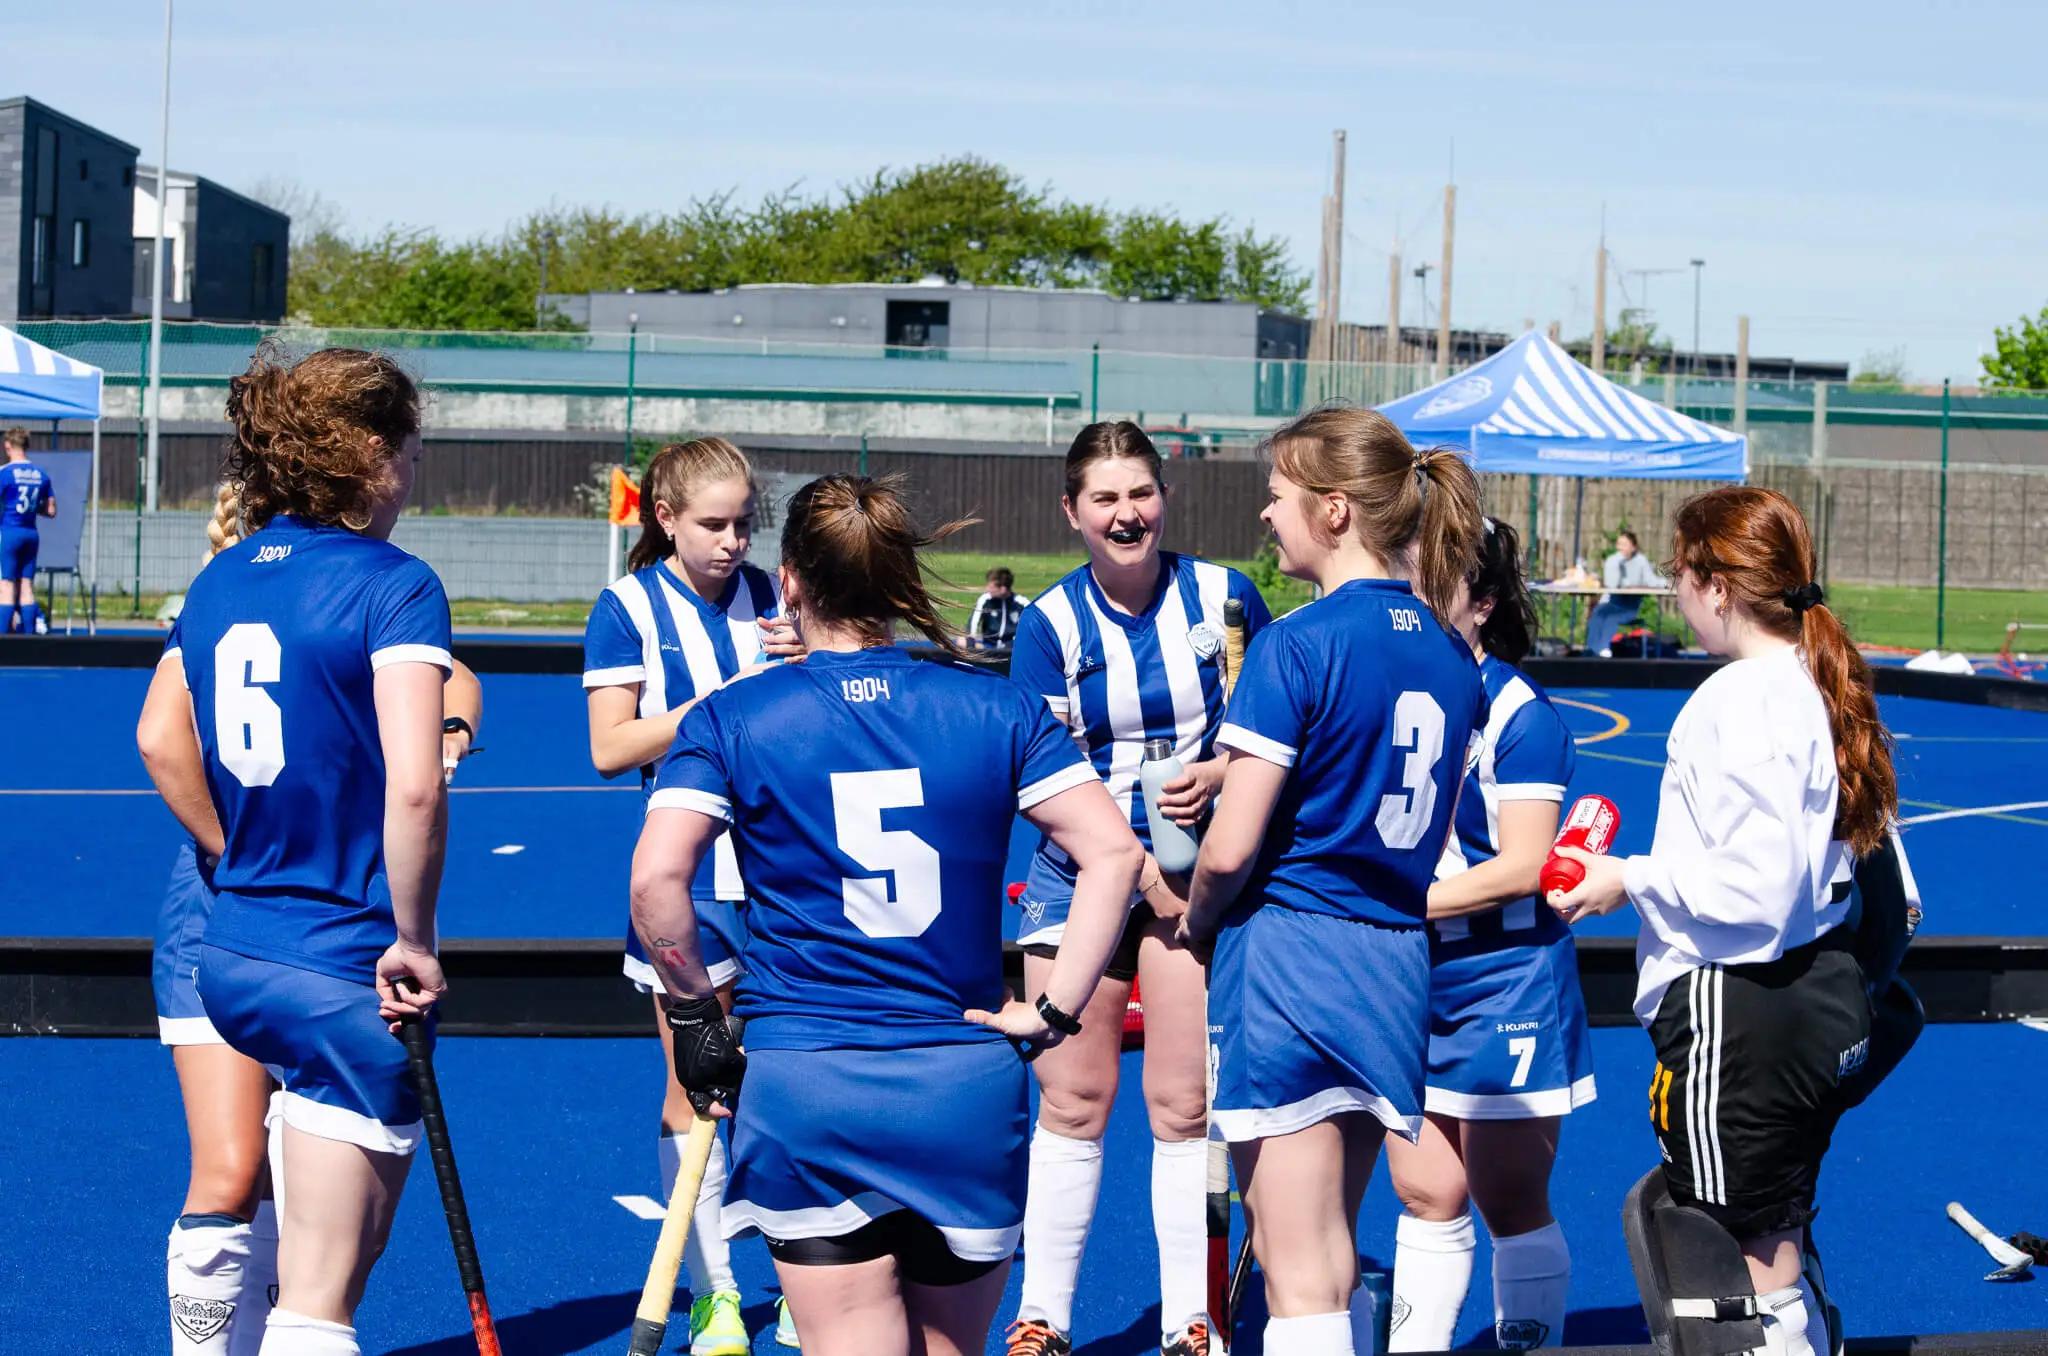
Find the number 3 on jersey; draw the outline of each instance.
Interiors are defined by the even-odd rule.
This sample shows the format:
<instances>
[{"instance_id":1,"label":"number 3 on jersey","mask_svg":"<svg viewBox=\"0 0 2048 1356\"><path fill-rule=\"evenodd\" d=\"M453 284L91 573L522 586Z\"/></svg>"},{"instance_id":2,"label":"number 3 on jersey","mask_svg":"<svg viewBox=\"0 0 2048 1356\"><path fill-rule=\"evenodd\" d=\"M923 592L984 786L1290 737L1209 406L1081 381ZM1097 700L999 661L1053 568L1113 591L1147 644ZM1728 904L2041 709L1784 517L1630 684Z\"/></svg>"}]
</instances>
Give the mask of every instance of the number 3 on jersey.
<instances>
[{"instance_id":1,"label":"number 3 on jersey","mask_svg":"<svg viewBox=\"0 0 2048 1356\"><path fill-rule=\"evenodd\" d=\"M874 876L841 878L845 915L867 936L875 938L908 938L923 935L941 911L941 864L938 852L913 832L882 828L882 811L924 806L921 771L906 769L835 773L830 776L836 839L842 852Z\"/></svg>"},{"instance_id":2,"label":"number 3 on jersey","mask_svg":"<svg viewBox=\"0 0 2048 1356\"><path fill-rule=\"evenodd\" d=\"M1419 844L1433 816L1437 798L1434 771L1443 751L1445 715L1437 700L1427 691L1410 690L1401 692L1396 700L1391 735L1402 755L1400 789L1382 797L1374 822L1385 845L1395 850L1410 850Z\"/></svg>"},{"instance_id":3,"label":"number 3 on jersey","mask_svg":"<svg viewBox=\"0 0 2048 1356\"><path fill-rule=\"evenodd\" d=\"M244 787L270 787L285 766L281 708L261 685L281 680L281 648L273 630L263 623L241 623L230 627L214 649L214 721L220 761Z\"/></svg>"}]
</instances>

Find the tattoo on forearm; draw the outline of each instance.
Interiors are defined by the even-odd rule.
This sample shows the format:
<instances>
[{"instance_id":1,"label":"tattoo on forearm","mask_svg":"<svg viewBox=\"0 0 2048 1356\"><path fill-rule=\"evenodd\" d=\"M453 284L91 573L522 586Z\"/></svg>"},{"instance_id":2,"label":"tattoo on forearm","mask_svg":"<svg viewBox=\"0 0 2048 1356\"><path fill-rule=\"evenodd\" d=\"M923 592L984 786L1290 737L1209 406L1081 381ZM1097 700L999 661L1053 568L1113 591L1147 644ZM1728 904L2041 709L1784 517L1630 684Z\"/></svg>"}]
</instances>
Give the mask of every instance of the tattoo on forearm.
<instances>
[{"instance_id":1,"label":"tattoo on forearm","mask_svg":"<svg viewBox=\"0 0 2048 1356\"><path fill-rule=\"evenodd\" d=\"M654 949L656 957L672 974L681 975L686 969L678 943L671 939L657 937L654 941Z\"/></svg>"}]
</instances>

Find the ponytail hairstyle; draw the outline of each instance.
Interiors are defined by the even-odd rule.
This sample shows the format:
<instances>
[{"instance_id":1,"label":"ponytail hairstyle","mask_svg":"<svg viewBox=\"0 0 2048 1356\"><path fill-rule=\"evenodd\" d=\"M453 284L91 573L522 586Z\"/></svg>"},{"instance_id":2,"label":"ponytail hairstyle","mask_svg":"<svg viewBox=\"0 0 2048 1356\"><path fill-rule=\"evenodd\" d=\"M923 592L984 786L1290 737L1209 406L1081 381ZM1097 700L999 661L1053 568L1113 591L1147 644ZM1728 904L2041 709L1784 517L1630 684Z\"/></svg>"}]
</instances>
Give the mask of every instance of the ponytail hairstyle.
<instances>
[{"instance_id":1,"label":"ponytail hairstyle","mask_svg":"<svg viewBox=\"0 0 2048 1356\"><path fill-rule=\"evenodd\" d=\"M1468 576L1477 557L1481 527L1478 484L1464 458L1447 449L1416 451L1399 428L1378 411L1334 404L1310 411L1274 432L1266 445L1275 468L1310 497L1340 493L1350 502L1357 540L1391 572L1409 574L1418 595L1446 626L1459 582ZM1308 517L1323 545L1336 545L1335 538L1324 538L1319 514Z\"/></svg>"},{"instance_id":2,"label":"ponytail hairstyle","mask_svg":"<svg viewBox=\"0 0 2048 1356\"><path fill-rule=\"evenodd\" d=\"M961 654L925 579L918 553L980 520L971 518L950 521L927 535L921 532L902 498L906 480L898 474L874 479L838 472L802 486L789 503L782 536L782 563L802 584L804 609L820 620L856 628L879 644L886 643L893 623L906 622L948 653Z\"/></svg>"},{"instance_id":3,"label":"ponytail hairstyle","mask_svg":"<svg viewBox=\"0 0 2048 1356\"><path fill-rule=\"evenodd\" d=\"M1880 847L1897 812L1898 796L1890 736L1878 715L1869 667L1816 585L1816 556L1807 525L1799 510L1780 492L1756 486L1725 486L1691 497L1676 512L1671 575L1683 570L1701 585L1716 577L1762 630L1796 642L1826 707L1835 750L1839 790L1835 834L1861 856Z\"/></svg>"},{"instance_id":4,"label":"ponytail hairstyle","mask_svg":"<svg viewBox=\"0 0 2048 1356\"><path fill-rule=\"evenodd\" d=\"M1515 528L1503 520L1489 516L1483 519L1476 566L1468 581L1473 601L1492 600L1493 610L1479 628L1481 647L1486 653L1518 666L1530 653L1537 627L1535 610L1524 573L1520 540Z\"/></svg>"},{"instance_id":5,"label":"ponytail hairstyle","mask_svg":"<svg viewBox=\"0 0 2048 1356\"><path fill-rule=\"evenodd\" d=\"M209 544L208 559L244 539L241 501L235 482L230 480L221 482L217 489L215 506L206 526L206 532Z\"/></svg>"},{"instance_id":6,"label":"ponytail hairstyle","mask_svg":"<svg viewBox=\"0 0 2048 1356\"><path fill-rule=\"evenodd\" d=\"M398 489L394 465L406 439L420 431L419 391L411 377L390 357L354 348L326 348L291 362L281 347L267 340L255 353L246 372L230 381L226 412L235 432L227 459L228 480L236 487L246 530L257 531L278 514L290 514L320 524L364 531L379 507Z\"/></svg>"},{"instance_id":7,"label":"ponytail hairstyle","mask_svg":"<svg viewBox=\"0 0 2048 1356\"><path fill-rule=\"evenodd\" d=\"M626 561L629 572L646 568L666 558L674 549L674 542L657 518L657 502L665 502L673 515L684 511L692 495L703 486L732 478L746 481L750 495L756 491L751 466L744 453L731 442L718 436L665 445L649 463L640 483L641 535L630 550Z\"/></svg>"},{"instance_id":8,"label":"ponytail hairstyle","mask_svg":"<svg viewBox=\"0 0 2048 1356\"><path fill-rule=\"evenodd\" d=\"M1071 444L1064 461L1064 496L1070 505L1078 502L1089 466L1101 461L1123 458L1138 460L1147 466L1155 481L1163 487L1163 460L1151 440L1137 424L1127 420L1095 422L1082 428Z\"/></svg>"}]
</instances>

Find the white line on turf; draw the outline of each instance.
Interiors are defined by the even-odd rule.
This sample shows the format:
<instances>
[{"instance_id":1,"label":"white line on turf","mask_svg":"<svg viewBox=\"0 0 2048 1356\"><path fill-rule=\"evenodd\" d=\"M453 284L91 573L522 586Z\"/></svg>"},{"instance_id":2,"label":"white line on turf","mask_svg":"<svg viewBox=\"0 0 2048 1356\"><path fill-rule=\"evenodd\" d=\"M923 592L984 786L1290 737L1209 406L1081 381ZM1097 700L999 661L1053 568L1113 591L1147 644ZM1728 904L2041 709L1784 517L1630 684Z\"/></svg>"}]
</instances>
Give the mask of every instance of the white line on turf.
<instances>
[{"instance_id":1,"label":"white line on turf","mask_svg":"<svg viewBox=\"0 0 2048 1356\"><path fill-rule=\"evenodd\" d=\"M492 855L515 855L524 851L524 844L505 844L491 849Z\"/></svg>"},{"instance_id":2,"label":"white line on turf","mask_svg":"<svg viewBox=\"0 0 2048 1356\"><path fill-rule=\"evenodd\" d=\"M2019 1018L2019 1025L2041 1032L2048 1033L2048 1019L2036 1017Z\"/></svg>"},{"instance_id":3,"label":"white line on turf","mask_svg":"<svg viewBox=\"0 0 2048 1356\"><path fill-rule=\"evenodd\" d=\"M2048 808L2048 801L2035 801L1986 807L1945 810L1934 813L1905 817L1900 820L1901 826L1908 826L1971 817L2009 814L2013 812Z\"/></svg>"},{"instance_id":4,"label":"white line on turf","mask_svg":"<svg viewBox=\"0 0 2048 1356\"><path fill-rule=\"evenodd\" d=\"M611 793L640 792L640 786L634 784L619 786L561 785L541 786L466 786L448 788L451 795ZM43 797L155 797L158 793L152 788L0 788L0 796Z\"/></svg>"},{"instance_id":5,"label":"white line on turf","mask_svg":"<svg viewBox=\"0 0 2048 1356\"><path fill-rule=\"evenodd\" d=\"M651 1221L659 1221L665 1219L666 1209L658 1202L643 1193L633 1195L615 1195L612 1199L619 1205L638 1218Z\"/></svg>"}]
</instances>

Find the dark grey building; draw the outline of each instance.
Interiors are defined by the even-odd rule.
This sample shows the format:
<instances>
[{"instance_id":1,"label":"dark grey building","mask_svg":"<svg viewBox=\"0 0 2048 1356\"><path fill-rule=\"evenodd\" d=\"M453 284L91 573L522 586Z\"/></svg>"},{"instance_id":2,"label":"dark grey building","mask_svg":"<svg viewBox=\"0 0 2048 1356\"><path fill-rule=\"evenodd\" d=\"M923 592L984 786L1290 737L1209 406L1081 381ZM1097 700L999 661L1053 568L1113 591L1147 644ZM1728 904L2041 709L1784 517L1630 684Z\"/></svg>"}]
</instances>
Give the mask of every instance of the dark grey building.
<instances>
[{"instance_id":1,"label":"dark grey building","mask_svg":"<svg viewBox=\"0 0 2048 1356\"><path fill-rule=\"evenodd\" d=\"M166 284L164 315L173 319L274 324L283 319L286 297L290 217L205 178L172 169L168 175L168 211L165 222ZM135 314L148 314L156 227L157 170L147 165L137 167L133 210L134 262L131 305Z\"/></svg>"},{"instance_id":2,"label":"dark grey building","mask_svg":"<svg viewBox=\"0 0 2048 1356\"><path fill-rule=\"evenodd\" d=\"M1308 321L1245 303L1124 300L1098 291L930 284L760 284L702 293L599 293L549 296L546 304L592 332L624 332L632 322L644 333L746 342L827 343L928 350L1083 349L1099 343L1104 351L1237 358L1297 359L1305 354Z\"/></svg>"},{"instance_id":3,"label":"dark grey building","mask_svg":"<svg viewBox=\"0 0 2048 1356\"><path fill-rule=\"evenodd\" d=\"M131 304L133 197L137 149L27 97L0 98L0 324L35 318L127 316Z\"/></svg>"}]
</instances>

